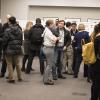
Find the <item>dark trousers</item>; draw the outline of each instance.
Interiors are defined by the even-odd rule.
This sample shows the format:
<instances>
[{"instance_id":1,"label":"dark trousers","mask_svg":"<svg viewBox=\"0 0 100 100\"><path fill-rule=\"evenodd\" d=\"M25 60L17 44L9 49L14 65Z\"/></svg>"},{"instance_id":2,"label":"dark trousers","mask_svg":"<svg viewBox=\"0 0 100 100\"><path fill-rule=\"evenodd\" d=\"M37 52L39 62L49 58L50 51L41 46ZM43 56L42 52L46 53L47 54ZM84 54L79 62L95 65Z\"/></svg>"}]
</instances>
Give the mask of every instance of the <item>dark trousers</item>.
<instances>
[{"instance_id":1,"label":"dark trousers","mask_svg":"<svg viewBox=\"0 0 100 100\"><path fill-rule=\"evenodd\" d=\"M88 65L84 64L84 75L82 76L87 77L88 80L92 79L91 78L91 74L90 76L91 72L91 65Z\"/></svg>"},{"instance_id":2,"label":"dark trousers","mask_svg":"<svg viewBox=\"0 0 100 100\"><path fill-rule=\"evenodd\" d=\"M91 100L100 100L100 79L97 78L94 80L93 81L91 89ZM99 75L98 77L100 77Z\"/></svg>"},{"instance_id":3,"label":"dark trousers","mask_svg":"<svg viewBox=\"0 0 100 100\"><path fill-rule=\"evenodd\" d=\"M29 54L27 66L26 71L26 73L30 73L32 67L32 63L35 56L37 55L39 58L39 63L40 61L40 50L30 50L30 54Z\"/></svg>"},{"instance_id":4,"label":"dark trousers","mask_svg":"<svg viewBox=\"0 0 100 100\"><path fill-rule=\"evenodd\" d=\"M53 77L56 77L62 75L62 71L63 63L62 65L63 59L63 47L55 47L54 56L54 64L55 62L54 66L55 65L52 70Z\"/></svg>"},{"instance_id":5,"label":"dark trousers","mask_svg":"<svg viewBox=\"0 0 100 100\"><path fill-rule=\"evenodd\" d=\"M26 62L28 59L29 55L24 55L22 63L22 68L21 68L24 72L25 70L25 66Z\"/></svg>"},{"instance_id":6,"label":"dark trousers","mask_svg":"<svg viewBox=\"0 0 100 100\"><path fill-rule=\"evenodd\" d=\"M75 62L74 72L74 76L78 76L79 71L82 60L82 52L81 54L80 50L76 50L75 53L76 57Z\"/></svg>"},{"instance_id":7,"label":"dark trousers","mask_svg":"<svg viewBox=\"0 0 100 100\"><path fill-rule=\"evenodd\" d=\"M97 62L95 64L91 65L91 77L92 81L91 94L91 100L100 100L100 60L97 60Z\"/></svg>"},{"instance_id":8,"label":"dark trousers","mask_svg":"<svg viewBox=\"0 0 100 100\"><path fill-rule=\"evenodd\" d=\"M88 77L88 65L84 64L84 77Z\"/></svg>"},{"instance_id":9,"label":"dark trousers","mask_svg":"<svg viewBox=\"0 0 100 100\"><path fill-rule=\"evenodd\" d=\"M4 76L5 76L7 66L6 59L3 57L1 70L1 75Z\"/></svg>"},{"instance_id":10,"label":"dark trousers","mask_svg":"<svg viewBox=\"0 0 100 100\"><path fill-rule=\"evenodd\" d=\"M73 63L72 70L74 71L75 66L75 62L76 58L75 48L73 46Z\"/></svg>"}]
</instances>

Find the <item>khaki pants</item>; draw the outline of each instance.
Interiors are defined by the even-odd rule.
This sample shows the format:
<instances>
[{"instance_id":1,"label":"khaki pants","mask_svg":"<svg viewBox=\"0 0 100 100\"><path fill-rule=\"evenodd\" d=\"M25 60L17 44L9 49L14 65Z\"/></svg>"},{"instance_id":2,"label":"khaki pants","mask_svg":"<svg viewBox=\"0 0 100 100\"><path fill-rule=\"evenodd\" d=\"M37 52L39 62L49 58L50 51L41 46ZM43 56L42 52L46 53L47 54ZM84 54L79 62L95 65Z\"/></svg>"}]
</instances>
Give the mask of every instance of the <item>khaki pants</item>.
<instances>
[{"instance_id":1,"label":"khaki pants","mask_svg":"<svg viewBox=\"0 0 100 100\"><path fill-rule=\"evenodd\" d=\"M63 65L63 71L64 73L67 69L68 73L73 73L72 69L73 63L73 49L71 45L70 46L66 48L68 49L64 51Z\"/></svg>"},{"instance_id":2,"label":"khaki pants","mask_svg":"<svg viewBox=\"0 0 100 100\"><path fill-rule=\"evenodd\" d=\"M14 61L16 68L18 79L22 79L21 75L20 64L20 56L18 55L6 55L6 60L9 74L9 80L13 80L13 72L12 61Z\"/></svg>"}]
</instances>

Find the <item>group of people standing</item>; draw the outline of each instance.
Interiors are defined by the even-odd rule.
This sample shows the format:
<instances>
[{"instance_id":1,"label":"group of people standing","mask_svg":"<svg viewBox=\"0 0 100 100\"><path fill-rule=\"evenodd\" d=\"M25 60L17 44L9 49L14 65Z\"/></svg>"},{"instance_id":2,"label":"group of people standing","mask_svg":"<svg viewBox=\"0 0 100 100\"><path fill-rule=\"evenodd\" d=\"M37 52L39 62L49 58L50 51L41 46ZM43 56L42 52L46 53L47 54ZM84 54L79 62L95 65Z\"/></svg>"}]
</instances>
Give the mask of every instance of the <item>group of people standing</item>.
<instances>
[{"instance_id":1,"label":"group of people standing","mask_svg":"<svg viewBox=\"0 0 100 100\"><path fill-rule=\"evenodd\" d=\"M85 25L83 24L79 24L77 30L77 24L68 22L66 24L64 20L57 20L55 24L53 20L50 20L52 19L46 21L46 26L44 27L41 23L41 19L39 18L36 19L36 23L34 26L31 21L27 22L24 32L22 32L22 30L17 21L15 17L11 16L7 16L7 22L2 26L0 23L0 60L2 61L2 65L0 77L4 77L6 72L6 68L8 68L8 74L7 78L9 83L14 83L15 81L13 74L15 68L16 68L18 79L19 82L23 81L22 74L21 76L21 71L27 73L25 74L30 74L30 72L35 70L32 67L32 63L35 56L38 56L40 65L40 72L42 76L43 74L43 83L46 85L54 85L54 80L57 80L58 78L62 79L66 79L67 78L63 75L66 74L73 75L74 78L78 78L78 75L80 67L82 60L82 47L81 42L83 38L87 44L90 40L89 32L85 31ZM100 34L100 23L95 26L93 34L95 51L97 58L97 60L95 64L91 65L84 65L84 77L87 77L89 82L91 79L92 83L91 96L91 100L97 100L100 94L100 69L99 65L100 61L99 56L100 58ZM20 61L20 57L24 54L21 65ZM23 33L24 35L24 41L23 38ZM22 66L20 70L20 67L22 64Z\"/></svg>"}]
</instances>

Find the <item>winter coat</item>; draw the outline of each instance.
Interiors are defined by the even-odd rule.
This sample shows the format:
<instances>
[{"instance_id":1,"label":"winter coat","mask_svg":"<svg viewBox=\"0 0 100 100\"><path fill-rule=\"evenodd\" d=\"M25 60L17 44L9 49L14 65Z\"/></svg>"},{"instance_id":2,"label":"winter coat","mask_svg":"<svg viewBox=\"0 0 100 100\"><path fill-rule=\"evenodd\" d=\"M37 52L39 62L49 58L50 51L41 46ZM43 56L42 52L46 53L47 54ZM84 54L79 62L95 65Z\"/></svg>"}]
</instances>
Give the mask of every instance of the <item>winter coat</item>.
<instances>
[{"instance_id":1,"label":"winter coat","mask_svg":"<svg viewBox=\"0 0 100 100\"><path fill-rule=\"evenodd\" d=\"M5 30L3 38L3 45L4 51L6 55L18 55L22 53L21 49L22 43L22 32L20 28L19 29L18 25L14 24L16 25L10 25L8 29Z\"/></svg>"},{"instance_id":2,"label":"winter coat","mask_svg":"<svg viewBox=\"0 0 100 100\"><path fill-rule=\"evenodd\" d=\"M43 42L42 40L41 43L38 44L33 42L34 40L34 36L33 38L34 33L36 36L37 34L38 33L33 30L39 29L41 31L40 35L41 33L41 37L42 39L43 30L44 32L44 27L40 24L36 24L30 29L29 33L29 37L28 37L30 45L29 43L29 49L33 51L40 50L41 46Z\"/></svg>"}]
</instances>

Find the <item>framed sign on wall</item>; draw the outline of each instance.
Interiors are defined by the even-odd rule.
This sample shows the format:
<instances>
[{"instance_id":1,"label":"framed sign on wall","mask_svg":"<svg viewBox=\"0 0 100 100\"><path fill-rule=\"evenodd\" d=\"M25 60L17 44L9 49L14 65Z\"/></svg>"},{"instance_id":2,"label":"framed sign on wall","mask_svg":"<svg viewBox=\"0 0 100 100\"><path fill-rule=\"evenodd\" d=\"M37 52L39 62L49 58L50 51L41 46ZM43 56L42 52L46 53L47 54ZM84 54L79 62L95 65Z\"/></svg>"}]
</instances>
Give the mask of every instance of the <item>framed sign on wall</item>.
<instances>
[{"instance_id":1,"label":"framed sign on wall","mask_svg":"<svg viewBox=\"0 0 100 100\"><path fill-rule=\"evenodd\" d=\"M65 22L77 23L77 24L81 22L81 18L65 18Z\"/></svg>"},{"instance_id":2,"label":"framed sign on wall","mask_svg":"<svg viewBox=\"0 0 100 100\"><path fill-rule=\"evenodd\" d=\"M88 18L87 21L88 22L95 24L98 24L100 21L100 19L96 19Z\"/></svg>"}]
</instances>

